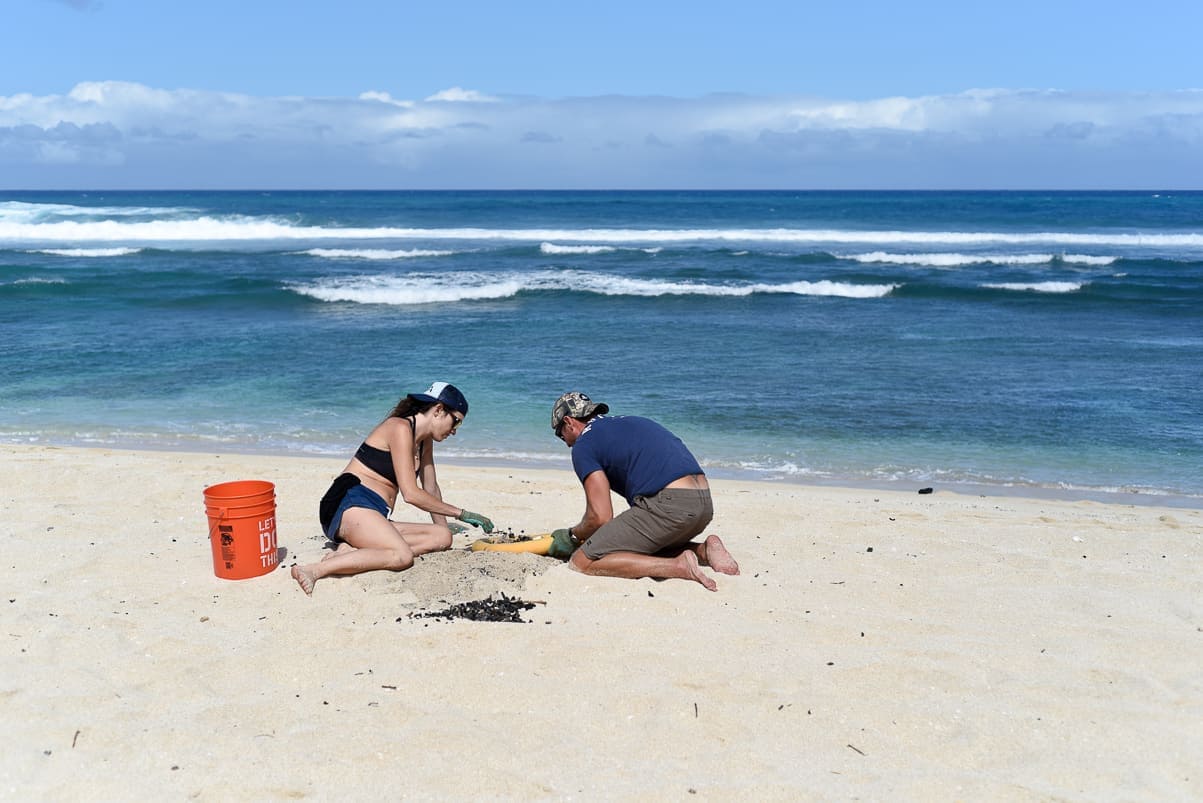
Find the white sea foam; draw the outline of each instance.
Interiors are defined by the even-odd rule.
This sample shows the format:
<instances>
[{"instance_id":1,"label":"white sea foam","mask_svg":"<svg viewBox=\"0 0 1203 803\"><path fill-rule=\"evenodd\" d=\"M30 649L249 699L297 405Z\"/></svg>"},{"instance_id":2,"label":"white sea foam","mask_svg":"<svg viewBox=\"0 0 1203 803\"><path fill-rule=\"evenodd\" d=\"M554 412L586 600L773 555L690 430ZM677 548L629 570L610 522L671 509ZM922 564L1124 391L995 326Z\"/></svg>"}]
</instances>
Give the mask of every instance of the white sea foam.
<instances>
[{"instance_id":1,"label":"white sea foam","mask_svg":"<svg viewBox=\"0 0 1203 803\"><path fill-rule=\"evenodd\" d=\"M1048 281L1046 282L1022 283L983 283L981 287L992 289L999 289L1003 290L1052 293L1065 293L1076 292L1089 283L1081 282L1066 282Z\"/></svg>"},{"instance_id":2,"label":"white sea foam","mask_svg":"<svg viewBox=\"0 0 1203 803\"><path fill-rule=\"evenodd\" d=\"M324 258L335 259L392 260L426 257L452 256L456 251L444 250L412 249L408 250L378 249L335 249L313 248L302 252L308 255Z\"/></svg>"},{"instance_id":3,"label":"white sea foam","mask_svg":"<svg viewBox=\"0 0 1203 803\"><path fill-rule=\"evenodd\" d=\"M757 460L742 460L729 463L719 460L704 461L708 467L713 466L717 468L733 467L740 470L764 475L799 478L822 478L828 476L828 472L817 469L801 466L791 461L785 460L778 462L773 462Z\"/></svg>"},{"instance_id":4,"label":"white sea foam","mask_svg":"<svg viewBox=\"0 0 1203 803\"><path fill-rule=\"evenodd\" d=\"M652 297L668 295L693 295L735 297L749 296L755 294L793 294L807 296L830 296L852 298L876 298L885 296L900 285L894 284L877 284L865 285L845 282L821 281L814 282L802 281L779 284L720 284L610 276L605 274L577 273L563 288L614 296L633 296Z\"/></svg>"},{"instance_id":5,"label":"white sea foam","mask_svg":"<svg viewBox=\"0 0 1203 803\"><path fill-rule=\"evenodd\" d=\"M70 257L107 257L124 256L138 253L144 249L128 247L114 247L110 248L75 248L53 249L37 249L29 252Z\"/></svg>"},{"instance_id":6,"label":"white sea foam","mask_svg":"<svg viewBox=\"0 0 1203 803\"><path fill-rule=\"evenodd\" d=\"M1016 265L1034 265L1051 263L1059 259L1062 263L1105 266L1113 263L1117 257L1068 254L1037 253L1025 254L974 254L952 253L918 253L912 254L875 251L870 253L849 255L845 257L863 263L886 263L920 265L929 267L952 268L983 264Z\"/></svg>"},{"instance_id":7,"label":"white sea foam","mask_svg":"<svg viewBox=\"0 0 1203 803\"><path fill-rule=\"evenodd\" d=\"M560 245L544 241L540 246L541 253L548 255L589 255L614 252L620 250L618 247L606 245ZM662 252L662 247L648 247L635 249L627 248L621 250L637 250L652 255Z\"/></svg>"},{"instance_id":8,"label":"white sea foam","mask_svg":"<svg viewBox=\"0 0 1203 803\"><path fill-rule=\"evenodd\" d=\"M1048 263L1054 258L1052 254L981 255L972 255L957 253L922 253L910 254L875 251L864 254L850 255L849 258L858 262L874 264L880 263L908 264L932 267L943 267L947 268L981 264L1012 264L1023 265Z\"/></svg>"},{"instance_id":9,"label":"white sea foam","mask_svg":"<svg viewBox=\"0 0 1203 803\"><path fill-rule=\"evenodd\" d=\"M0 241L5 242L226 242L371 239L544 242L587 246L642 245L695 242L943 246L1036 245L1053 246L1203 248L1203 232L1163 233L1117 232L1106 233L1032 232L871 231L827 229L533 229L362 227L301 226L287 220L262 217L232 216L144 221L103 220L99 221L69 220L36 223L27 213L0 215Z\"/></svg>"},{"instance_id":10,"label":"white sea foam","mask_svg":"<svg viewBox=\"0 0 1203 803\"><path fill-rule=\"evenodd\" d=\"M105 221L65 221L33 223L0 219L0 241L24 242L33 241L46 243L59 241L76 242L202 242L291 240L340 235L334 234L322 235L318 232L347 232L351 230L296 227L291 224L264 219L199 217L187 220L160 220L137 222ZM358 230L359 234L346 236L371 237L374 230Z\"/></svg>"},{"instance_id":11,"label":"white sea foam","mask_svg":"<svg viewBox=\"0 0 1203 803\"><path fill-rule=\"evenodd\" d=\"M6 283L0 282L0 286L7 284L11 286L45 284L53 284L57 285L68 284L67 280L59 278L51 278L32 277L28 278L18 279Z\"/></svg>"},{"instance_id":12,"label":"white sea foam","mask_svg":"<svg viewBox=\"0 0 1203 803\"><path fill-rule=\"evenodd\" d=\"M861 284L826 281L777 284L721 284L622 277L582 271L537 271L517 274L491 274L464 272L441 274L412 274L405 276L371 275L334 278L288 285L295 292L325 301L399 305L507 298L523 291L576 291L611 296L655 297L673 295L722 296L735 297L774 293L866 299L883 297L899 286L895 284Z\"/></svg>"},{"instance_id":13,"label":"white sea foam","mask_svg":"<svg viewBox=\"0 0 1203 803\"><path fill-rule=\"evenodd\" d=\"M34 203L17 201L0 202L0 221L32 222L43 221L49 218L80 217L146 217L187 214L191 213L195 214L195 210L175 207L129 207L107 206L93 207L65 204Z\"/></svg>"},{"instance_id":14,"label":"white sea foam","mask_svg":"<svg viewBox=\"0 0 1203 803\"><path fill-rule=\"evenodd\" d=\"M825 281L807 282L803 281L786 284L773 289L763 285L755 285L759 292L784 292L815 296L830 296L850 298L879 298L885 296L902 285L896 284L860 284Z\"/></svg>"},{"instance_id":15,"label":"white sea foam","mask_svg":"<svg viewBox=\"0 0 1203 803\"><path fill-rule=\"evenodd\" d=\"M443 303L466 300L484 300L511 297L524 288L520 281L508 279L482 279L477 275L475 284L467 279L459 282L449 281L446 276L416 275L406 276L366 276L338 278L290 285L290 289L301 294L329 302L351 302L365 304L411 305L418 304Z\"/></svg>"},{"instance_id":16,"label":"white sea foam","mask_svg":"<svg viewBox=\"0 0 1203 803\"><path fill-rule=\"evenodd\" d=\"M578 245L568 246L558 245L548 242L543 242L540 246L541 253L549 255L596 254L613 252L617 250L614 246L593 245Z\"/></svg>"}]
</instances>

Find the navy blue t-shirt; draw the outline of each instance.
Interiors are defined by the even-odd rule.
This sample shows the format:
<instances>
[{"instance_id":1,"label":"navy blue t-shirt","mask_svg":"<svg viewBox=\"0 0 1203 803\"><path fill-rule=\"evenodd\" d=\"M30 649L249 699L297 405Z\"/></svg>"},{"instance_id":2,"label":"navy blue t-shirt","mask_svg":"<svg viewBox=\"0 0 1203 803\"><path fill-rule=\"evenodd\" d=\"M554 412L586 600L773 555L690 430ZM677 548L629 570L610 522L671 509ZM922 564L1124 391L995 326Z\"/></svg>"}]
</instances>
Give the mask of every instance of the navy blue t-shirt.
<instances>
[{"instance_id":1,"label":"navy blue t-shirt","mask_svg":"<svg viewBox=\"0 0 1203 803\"><path fill-rule=\"evenodd\" d=\"M581 481L594 471L602 470L609 481L611 488L631 504L636 497L654 495L671 482L684 476L703 473L697 461L680 439L660 424L646 418L634 416L600 416L590 421L571 449L574 470Z\"/></svg>"}]
</instances>

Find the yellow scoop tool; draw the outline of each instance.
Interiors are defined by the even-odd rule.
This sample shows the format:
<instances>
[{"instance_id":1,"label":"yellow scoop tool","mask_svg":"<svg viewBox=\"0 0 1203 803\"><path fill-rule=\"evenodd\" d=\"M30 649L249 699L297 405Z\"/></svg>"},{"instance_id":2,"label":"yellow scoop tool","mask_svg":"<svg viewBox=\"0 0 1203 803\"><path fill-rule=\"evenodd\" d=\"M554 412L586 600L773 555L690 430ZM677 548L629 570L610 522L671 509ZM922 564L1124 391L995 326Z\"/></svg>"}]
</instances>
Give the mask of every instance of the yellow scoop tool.
<instances>
[{"instance_id":1,"label":"yellow scoop tool","mask_svg":"<svg viewBox=\"0 0 1203 803\"><path fill-rule=\"evenodd\" d=\"M490 536L478 539L471 544L471 551L529 552L540 555L546 555L552 543L552 537L550 533L542 533L529 536L526 540L518 540L513 536L503 534Z\"/></svg>"}]
</instances>

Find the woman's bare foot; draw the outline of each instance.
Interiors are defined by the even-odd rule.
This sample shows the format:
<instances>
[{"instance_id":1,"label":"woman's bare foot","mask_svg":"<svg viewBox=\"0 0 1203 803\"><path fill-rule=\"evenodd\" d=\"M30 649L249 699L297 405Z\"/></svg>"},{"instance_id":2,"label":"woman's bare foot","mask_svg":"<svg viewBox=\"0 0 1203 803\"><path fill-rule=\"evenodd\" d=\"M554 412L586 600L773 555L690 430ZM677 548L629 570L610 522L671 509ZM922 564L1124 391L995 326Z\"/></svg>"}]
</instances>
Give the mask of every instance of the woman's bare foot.
<instances>
[{"instance_id":1,"label":"woman's bare foot","mask_svg":"<svg viewBox=\"0 0 1203 803\"><path fill-rule=\"evenodd\" d=\"M322 562L328 560L338 555L347 553L356 549L345 541L339 543L337 547L321 558Z\"/></svg>"},{"instance_id":2,"label":"woman's bare foot","mask_svg":"<svg viewBox=\"0 0 1203 803\"><path fill-rule=\"evenodd\" d=\"M677 559L685 573L682 575L682 579L692 579L704 586L708 590L713 591L717 591L717 584L708 576L703 572L698 561L697 557L693 551L686 549L680 555Z\"/></svg>"},{"instance_id":3,"label":"woman's bare foot","mask_svg":"<svg viewBox=\"0 0 1203 803\"><path fill-rule=\"evenodd\" d=\"M715 571L727 575L736 575L740 574L738 564L726 549L720 538L716 535L709 535L704 542L706 564Z\"/></svg>"},{"instance_id":4,"label":"woman's bare foot","mask_svg":"<svg viewBox=\"0 0 1203 803\"><path fill-rule=\"evenodd\" d=\"M311 595L315 584L317 580L310 573L300 566L294 566L291 571L291 575L297 582L301 588L307 595Z\"/></svg>"}]
</instances>

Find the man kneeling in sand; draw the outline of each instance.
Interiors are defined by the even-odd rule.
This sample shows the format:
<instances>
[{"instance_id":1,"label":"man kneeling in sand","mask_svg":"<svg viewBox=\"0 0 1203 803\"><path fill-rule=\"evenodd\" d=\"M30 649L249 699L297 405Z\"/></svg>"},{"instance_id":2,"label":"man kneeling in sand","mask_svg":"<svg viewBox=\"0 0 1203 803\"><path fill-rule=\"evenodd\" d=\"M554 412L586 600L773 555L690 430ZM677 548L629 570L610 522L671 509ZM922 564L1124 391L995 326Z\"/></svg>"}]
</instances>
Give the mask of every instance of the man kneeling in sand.
<instances>
[{"instance_id":1,"label":"man kneeling in sand","mask_svg":"<svg viewBox=\"0 0 1203 803\"><path fill-rule=\"evenodd\" d=\"M739 567L716 534L699 543L691 541L711 522L713 511L708 482L696 459L673 433L650 419L633 416L606 416L608 405L594 402L582 392L567 392L552 406L552 430L572 451L573 467L585 490L586 510L579 524L555 531L549 556L569 559L570 566L584 574L628 578L678 578L694 580L713 592L717 584L700 568L704 565L721 574L739 575ZM629 509L614 517L610 489L627 499Z\"/></svg>"}]
</instances>

